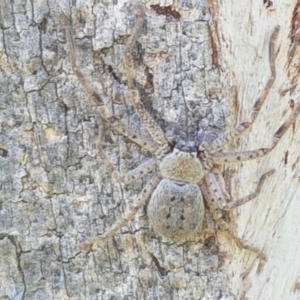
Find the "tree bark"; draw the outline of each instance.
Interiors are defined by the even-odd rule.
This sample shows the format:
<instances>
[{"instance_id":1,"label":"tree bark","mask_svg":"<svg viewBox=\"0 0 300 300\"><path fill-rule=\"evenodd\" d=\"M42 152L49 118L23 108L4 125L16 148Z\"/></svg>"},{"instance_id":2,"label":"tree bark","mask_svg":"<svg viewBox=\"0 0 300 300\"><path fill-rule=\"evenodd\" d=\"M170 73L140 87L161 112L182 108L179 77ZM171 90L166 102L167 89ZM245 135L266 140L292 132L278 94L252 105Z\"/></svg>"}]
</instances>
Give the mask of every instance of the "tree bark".
<instances>
[{"instance_id":1,"label":"tree bark","mask_svg":"<svg viewBox=\"0 0 300 300\"><path fill-rule=\"evenodd\" d=\"M299 258L300 240L297 235L300 226L299 151L300 135L299 118L268 156L240 164L224 165L222 172L227 179L232 198L236 199L253 191L261 175L275 167L276 173L268 180L258 198L225 215L232 233L249 248L242 248L220 233L204 242L173 243L155 234L149 225L145 209L104 245L95 251L87 253L79 250L81 243L106 231L135 204L139 193L152 174L125 186L113 182L109 165L100 156L104 153L115 168L123 174L154 156L119 134L102 120L72 71L68 55L64 29L59 20L60 11L71 17L78 59L76 63L114 114L123 116L124 123L144 136L149 136L127 99L127 84L123 60L125 46L135 23L134 4L123 1L86 1L73 4L52 1L6 1L1 1L0 79L0 299L299 299ZM279 24L280 32L276 44L276 80L252 129L224 150L249 150L269 146L273 135L292 111L290 100L299 101L298 72L299 68L298 27L299 2L285 0L280 3L239 1L167 1L150 1L145 1L147 20L134 51L137 83L143 104L169 137L212 140L236 124L247 120L254 104L270 73L268 57L268 42L273 29ZM267 261L258 256L255 248L264 253Z\"/></svg>"},{"instance_id":2,"label":"tree bark","mask_svg":"<svg viewBox=\"0 0 300 300\"><path fill-rule=\"evenodd\" d=\"M225 269L231 275L230 282L230 288L238 299L299 299L299 264L294 262L299 256L300 240L297 233L300 225L300 220L298 216L300 192L299 185L299 158L300 127L299 118L283 137L276 148L268 155L260 160L239 164L236 168L234 189L237 196L247 193L253 187L253 183L263 172L275 167L276 172L264 187L260 196L254 201L241 207L233 212L236 223L235 232L245 242L262 250L268 259L264 265L251 261L245 251L236 254ZM230 80L237 88L238 98L237 102L238 120L246 120L252 105L269 76L269 69L267 55L268 50L267 45L270 34L275 26L280 25L280 30L277 42L277 52L276 65L277 73L275 83L258 118L251 131L240 139L240 149L246 149L268 147L271 141L271 137L289 115L292 110L290 105L299 101L299 5L300 1L284 1L278 2L265 1L266 8L259 2L249 3L245 1L239 1L235 6L230 3L215 3L214 7L219 36L223 69L228 70Z\"/></svg>"}]
</instances>

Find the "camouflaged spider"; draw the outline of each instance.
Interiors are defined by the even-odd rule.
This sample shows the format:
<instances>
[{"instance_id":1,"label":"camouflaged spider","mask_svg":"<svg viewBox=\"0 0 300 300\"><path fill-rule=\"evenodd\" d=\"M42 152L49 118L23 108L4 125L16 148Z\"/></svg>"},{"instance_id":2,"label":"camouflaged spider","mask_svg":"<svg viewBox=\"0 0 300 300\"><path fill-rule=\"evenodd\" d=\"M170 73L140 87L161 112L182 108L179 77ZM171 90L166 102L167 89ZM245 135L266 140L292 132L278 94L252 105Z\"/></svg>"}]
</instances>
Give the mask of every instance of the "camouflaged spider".
<instances>
[{"instance_id":1,"label":"camouflaged spider","mask_svg":"<svg viewBox=\"0 0 300 300\"><path fill-rule=\"evenodd\" d=\"M253 159L263 156L270 152L293 123L300 112L300 103L295 106L293 111L285 123L275 133L270 147L256 150L226 153L217 152L226 144L235 139L247 130L254 122L274 82L276 74L275 63L275 42L280 28L275 28L271 36L269 44L269 59L271 75L265 87L252 108L250 120L239 125L232 130L219 137L211 143L197 145L191 142L185 143L181 141L177 141L172 144L167 140L164 133L144 108L139 98L139 94L135 84L135 74L131 52L139 35L145 19L144 5L136 5L136 23L132 34L127 43L124 60L129 89L129 94L131 103L148 130L152 138L144 138L123 125L117 117L110 114L102 99L94 90L81 72L76 66L76 56L73 38L69 21L65 15L61 14L61 21L66 29L66 35L70 50L69 55L73 70L84 89L96 106L99 113L104 120L109 123L120 133L143 148L152 152L156 156L122 177L116 171L113 176L120 182L127 184L140 178L157 167L159 169L139 194L137 205L121 220L115 224L101 236L94 238L83 244L83 249L90 249L113 235L131 220L142 206L151 198L147 208L147 212L150 222L156 233L176 242L186 241L194 236L201 229L205 212L203 196L217 224L221 229L225 230L229 227L222 217L221 210L229 210L254 199L259 193L265 181L275 171L272 170L262 175L254 192L247 196L234 201L228 201L226 192L219 183L213 168L214 164L237 162Z\"/></svg>"}]
</instances>

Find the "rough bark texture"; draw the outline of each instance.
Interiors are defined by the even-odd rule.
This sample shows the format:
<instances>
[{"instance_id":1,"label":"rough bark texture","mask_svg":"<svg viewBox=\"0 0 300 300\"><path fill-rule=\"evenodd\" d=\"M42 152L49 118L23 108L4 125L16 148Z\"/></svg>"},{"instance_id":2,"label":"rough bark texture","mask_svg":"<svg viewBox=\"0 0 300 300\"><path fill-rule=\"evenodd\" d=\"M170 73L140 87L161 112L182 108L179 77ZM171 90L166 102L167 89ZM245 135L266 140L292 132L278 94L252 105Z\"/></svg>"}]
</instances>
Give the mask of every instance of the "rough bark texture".
<instances>
[{"instance_id":1,"label":"rough bark texture","mask_svg":"<svg viewBox=\"0 0 300 300\"><path fill-rule=\"evenodd\" d=\"M78 58L77 64L102 97L117 115L122 115L128 125L146 135L146 131L126 99L127 87L122 58L126 43L134 24L134 2L120 1L84 1L70 4L62 1L12 1L5 0L0 3L1 14L0 57L0 257L0 299L299 299L300 267L298 263L300 246L299 231L300 223L299 158L300 130L299 119L268 156L257 161L225 166L224 173L232 170L231 191L233 199L253 191L260 175L275 167L277 171L264 187L258 199L228 214L231 231L248 245L261 250L268 257L265 263L251 250L238 248L226 239L209 239L204 243L174 244L156 235L149 226L145 211L141 211L136 218L98 250L87 254L79 251L80 244L89 238L101 234L130 209L149 176L124 187L111 181L110 172L97 154L99 137L102 149L120 172L125 173L152 156L114 131L102 121L74 75L68 57L64 31L59 22L60 9L71 15ZM289 100L299 101L298 73L299 67L298 29L299 17L297 1L281 1L272 5L269 1L207 1L192 0L166 1L145 1L147 21L134 54L137 78L143 102L151 114L169 135L212 139L237 122L246 121L257 96L269 77L268 54L268 41L274 26L280 25L280 34L277 43L277 79L253 129L227 149L254 149L268 146L274 133L291 111Z\"/></svg>"}]
</instances>

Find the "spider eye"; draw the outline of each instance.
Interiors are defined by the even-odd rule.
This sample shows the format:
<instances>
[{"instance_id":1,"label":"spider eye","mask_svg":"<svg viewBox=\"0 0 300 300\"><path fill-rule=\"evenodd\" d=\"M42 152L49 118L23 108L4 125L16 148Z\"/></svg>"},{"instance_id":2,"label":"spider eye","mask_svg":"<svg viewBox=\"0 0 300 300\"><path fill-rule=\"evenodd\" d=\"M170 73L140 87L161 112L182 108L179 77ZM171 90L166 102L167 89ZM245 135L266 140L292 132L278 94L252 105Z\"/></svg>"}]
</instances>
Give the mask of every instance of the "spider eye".
<instances>
[{"instance_id":1,"label":"spider eye","mask_svg":"<svg viewBox=\"0 0 300 300\"><path fill-rule=\"evenodd\" d=\"M177 150L189 153L193 153L197 152L197 148L194 142L190 142L186 143L181 140L177 141L177 142L175 146L175 150L176 148Z\"/></svg>"},{"instance_id":2,"label":"spider eye","mask_svg":"<svg viewBox=\"0 0 300 300\"><path fill-rule=\"evenodd\" d=\"M205 140L206 136L205 132L201 129L197 134L196 139L197 143L201 145Z\"/></svg>"},{"instance_id":3,"label":"spider eye","mask_svg":"<svg viewBox=\"0 0 300 300\"><path fill-rule=\"evenodd\" d=\"M194 145L190 145L187 147L189 152L193 152L193 153L197 152L197 147Z\"/></svg>"},{"instance_id":4,"label":"spider eye","mask_svg":"<svg viewBox=\"0 0 300 300\"><path fill-rule=\"evenodd\" d=\"M175 148L179 150L184 151L185 143L182 141L180 140L176 142Z\"/></svg>"}]
</instances>

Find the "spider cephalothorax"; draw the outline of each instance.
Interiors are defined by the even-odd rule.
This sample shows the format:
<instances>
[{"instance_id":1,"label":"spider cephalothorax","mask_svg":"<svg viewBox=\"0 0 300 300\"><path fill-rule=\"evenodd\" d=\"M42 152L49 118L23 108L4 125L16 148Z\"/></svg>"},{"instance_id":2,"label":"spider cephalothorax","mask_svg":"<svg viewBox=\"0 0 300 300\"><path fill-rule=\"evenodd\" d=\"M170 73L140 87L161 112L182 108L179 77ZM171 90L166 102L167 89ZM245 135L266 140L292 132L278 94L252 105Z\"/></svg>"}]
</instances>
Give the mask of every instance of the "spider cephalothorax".
<instances>
[{"instance_id":1,"label":"spider cephalothorax","mask_svg":"<svg viewBox=\"0 0 300 300\"><path fill-rule=\"evenodd\" d=\"M199 183L204 176L204 169L202 164L198 157L197 152L190 152L178 150L176 147L172 152L166 155L159 164L159 168L161 173L164 178L168 178L174 180L192 183Z\"/></svg>"},{"instance_id":2,"label":"spider cephalothorax","mask_svg":"<svg viewBox=\"0 0 300 300\"><path fill-rule=\"evenodd\" d=\"M275 60L275 43L279 30L278 26L274 30L269 41L269 58L271 75L260 95L254 104L249 121L241 123L232 130L220 136L210 143L205 142L198 146L193 143L186 143L179 141L172 146L162 130L145 109L139 98L139 93L135 84L135 71L131 53L135 43L141 31L145 17L145 7L140 3L136 8L136 23L132 34L128 41L125 51L124 60L129 92L129 97L132 105L150 134L151 138L146 138L135 133L121 123L119 118L111 114L99 95L95 91L77 67L74 43L68 18L62 13L61 18L62 22L66 28L66 34L70 50L70 60L75 74L88 95L95 104L102 118L109 123L120 133L147 150L153 153L154 157L124 176L113 171L114 178L120 182L127 184L140 178L151 171L158 170L140 193L137 204L127 215L99 237L94 238L83 245L83 249L89 249L104 240L112 236L132 219L141 207L145 205L150 197L147 211L150 222L157 233L177 242L187 240L194 236L201 229L205 212L203 199L220 229L227 229L228 225L222 218L222 210L228 210L243 204L255 198L259 193L265 180L274 173L274 169L262 175L254 192L237 200L229 201L228 194L213 166L224 163L237 162L253 159L266 155L275 147L280 139L296 119L300 112L300 103L296 104L291 114L287 120L277 131L273 136L270 147L256 150L226 153L219 152L222 148L250 128L256 119L260 109L264 103L276 77Z\"/></svg>"}]
</instances>

